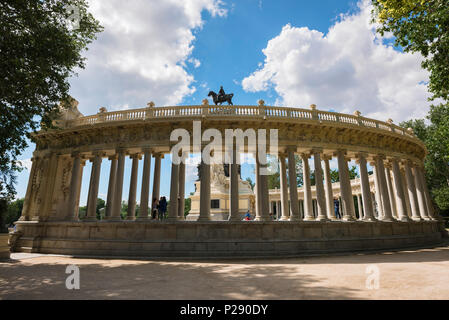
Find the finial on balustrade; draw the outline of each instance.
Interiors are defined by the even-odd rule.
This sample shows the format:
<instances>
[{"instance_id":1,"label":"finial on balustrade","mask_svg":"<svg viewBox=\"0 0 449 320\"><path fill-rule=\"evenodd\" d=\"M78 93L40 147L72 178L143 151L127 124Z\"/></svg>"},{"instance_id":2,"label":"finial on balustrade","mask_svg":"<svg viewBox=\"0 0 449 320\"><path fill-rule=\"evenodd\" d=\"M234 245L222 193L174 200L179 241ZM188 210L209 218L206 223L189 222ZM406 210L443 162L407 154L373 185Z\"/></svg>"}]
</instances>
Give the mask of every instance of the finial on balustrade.
<instances>
[{"instance_id":1,"label":"finial on balustrade","mask_svg":"<svg viewBox=\"0 0 449 320\"><path fill-rule=\"evenodd\" d=\"M386 122L390 125L394 124L393 123L393 121L390 117Z\"/></svg>"},{"instance_id":2,"label":"finial on balustrade","mask_svg":"<svg viewBox=\"0 0 449 320\"><path fill-rule=\"evenodd\" d=\"M106 113L107 111L108 110L104 107L100 107L99 112L100 113Z\"/></svg>"},{"instance_id":3,"label":"finial on balustrade","mask_svg":"<svg viewBox=\"0 0 449 320\"><path fill-rule=\"evenodd\" d=\"M316 110L317 108L318 107L314 104L311 104L310 106L311 110Z\"/></svg>"},{"instance_id":4,"label":"finial on balustrade","mask_svg":"<svg viewBox=\"0 0 449 320\"><path fill-rule=\"evenodd\" d=\"M202 102L203 107L204 106L208 106L209 104L209 100L207 99L203 99Z\"/></svg>"},{"instance_id":5,"label":"finial on balustrade","mask_svg":"<svg viewBox=\"0 0 449 320\"><path fill-rule=\"evenodd\" d=\"M407 133L411 135L414 135L414 130L413 129L409 127L408 129L407 127Z\"/></svg>"},{"instance_id":6,"label":"finial on balustrade","mask_svg":"<svg viewBox=\"0 0 449 320\"><path fill-rule=\"evenodd\" d=\"M354 112L354 114L355 116L360 117L361 116L361 112L357 110Z\"/></svg>"},{"instance_id":7,"label":"finial on balustrade","mask_svg":"<svg viewBox=\"0 0 449 320\"><path fill-rule=\"evenodd\" d=\"M152 108L155 107L155 103L152 101L148 103L147 104L148 108Z\"/></svg>"},{"instance_id":8,"label":"finial on balustrade","mask_svg":"<svg viewBox=\"0 0 449 320\"><path fill-rule=\"evenodd\" d=\"M258 103L259 107L261 107L265 105L265 101L261 99L257 101L259 102Z\"/></svg>"}]
</instances>

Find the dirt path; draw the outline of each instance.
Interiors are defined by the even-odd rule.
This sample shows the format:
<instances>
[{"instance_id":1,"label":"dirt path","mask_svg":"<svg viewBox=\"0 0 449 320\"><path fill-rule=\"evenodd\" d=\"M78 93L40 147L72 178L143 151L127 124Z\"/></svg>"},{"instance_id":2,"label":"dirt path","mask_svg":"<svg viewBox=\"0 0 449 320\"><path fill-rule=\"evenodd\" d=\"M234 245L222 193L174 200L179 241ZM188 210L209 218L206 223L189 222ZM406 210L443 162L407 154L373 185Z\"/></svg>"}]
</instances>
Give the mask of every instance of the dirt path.
<instances>
[{"instance_id":1,"label":"dirt path","mask_svg":"<svg viewBox=\"0 0 449 320\"><path fill-rule=\"evenodd\" d=\"M14 253L12 261L0 262L0 299L205 299L402 299L449 299L449 246L430 249L373 254L283 259L194 261L147 261L116 259L92 259L50 256L39 256ZM65 284L68 276L65 272L68 265L78 265L80 272L80 290L67 290ZM379 289L368 289L366 283L369 276L374 280L367 282L374 288L376 284L375 275L379 272Z\"/></svg>"}]
</instances>

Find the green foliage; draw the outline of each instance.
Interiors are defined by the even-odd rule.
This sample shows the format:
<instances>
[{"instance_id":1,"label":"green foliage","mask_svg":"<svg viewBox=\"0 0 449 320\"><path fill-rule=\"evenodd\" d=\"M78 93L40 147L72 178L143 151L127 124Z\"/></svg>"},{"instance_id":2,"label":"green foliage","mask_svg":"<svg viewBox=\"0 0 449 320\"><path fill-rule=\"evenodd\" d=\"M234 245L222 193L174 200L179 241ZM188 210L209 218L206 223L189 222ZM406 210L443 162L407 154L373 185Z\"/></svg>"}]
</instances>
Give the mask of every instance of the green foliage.
<instances>
[{"instance_id":1,"label":"green foliage","mask_svg":"<svg viewBox=\"0 0 449 320\"><path fill-rule=\"evenodd\" d=\"M0 197L11 198L15 193L15 173L20 170L21 166L16 159L27 146L27 138L29 132L39 129L41 122L44 127L51 127L52 121L59 111L58 105L60 101L67 101L69 88L68 78L74 75L75 68L84 68L85 62L82 53L102 29L100 25L88 11L88 5L86 0L48 0L44 1L0 0L0 68L1 72L0 87ZM79 12L79 28L71 28L67 22L74 12L67 11L67 7L77 8Z\"/></svg>"},{"instance_id":2,"label":"green foliage","mask_svg":"<svg viewBox=\"0 0 449 320\"><path fill-rule=\"evenodd\" d=\"M191 209L191 198L186 198L184 204L184 216L186 217L189 213Z\"/></svg>"},{"instance_id":3,"label":"green foliage","mask_svg":"<svg viewBox=\"0 0 449 320\"><path fill-rule=\"evenodd\" d=\"M252 181L250 177L247 177L246 180L249 184L252 190L254 190L255 183Z\"/></svg>"},{"instance_id":4,"label":"green foliage","mask_svg":"<svg viewBox=\"0 0 449 320\"><path fill-rule=\"evenodd\" d=\"M26 199L18 199L14 201L3 201L3 204L0 203L0 206L4 206L4 210L0 210L1 217L0 218L1 225L0 228L0 232L6 232L8 227L18 220L20 218L23 207L24 201Z\"/></svg>"},{"instance_id":5,"label":"green foliage","mask_svg":"<svg viewBox=\"0 0 449 320\"><path fill-rule=\"evenodd\" d=\"M395 44L402 47L405 52L420 52L425 59L421 66L430 72L430 80L428 86L429 90L433 95L433 99L437 98L441 98L447 101L449 97L449 1L445 0L372 0L375 9L373 13L373 20L381 24L377 31L383 36L386 32L391 32L395 38Z\"/></svg>"},{"instance_id":6,"label":"green foliage","mask_svg":"<svg viewBox=\"0 0 449 320\"><path fill-rule=\"evenodd\" d=\"M432 196L435 203L441 212L440 214L449 213L448 201L449 198L447 189L449 186L449 104L441 104L437 106L432 106L427 117L430 123L427 125L423 119L413 120L400 123L400 126L407 128L412 128L417 136L424 142L428 151L424 164L425 164L426 180Z\"/></svg>"}]
</instances>

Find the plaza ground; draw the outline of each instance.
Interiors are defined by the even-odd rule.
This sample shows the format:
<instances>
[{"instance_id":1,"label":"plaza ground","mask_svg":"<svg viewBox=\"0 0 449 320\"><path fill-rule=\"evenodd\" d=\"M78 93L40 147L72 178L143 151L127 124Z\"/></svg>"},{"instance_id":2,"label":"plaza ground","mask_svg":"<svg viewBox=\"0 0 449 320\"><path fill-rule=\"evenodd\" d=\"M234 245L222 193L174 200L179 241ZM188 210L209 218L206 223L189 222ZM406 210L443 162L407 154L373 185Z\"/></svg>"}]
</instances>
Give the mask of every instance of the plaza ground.
<instances>
[{"instance_id":1,"label":"plaza ground","mask_svg":"<svg viewBox=\"0 0 449 320\"><path fill-rule=\"evenodd\" d=\"M296 299L449 299L449 241L442 245L434 248L392 252L277 259L215 260L144 260L89 258L80 258L32 254L14 253L11 260L0 262L0 299ZM67 290L65 286L66 279L69 275L65 273L67 265L78 265L80 270L80 290ZM368 275L367 270L379 270L379 289L368 289L366 283Z\"/></svg>"}]
</instances>

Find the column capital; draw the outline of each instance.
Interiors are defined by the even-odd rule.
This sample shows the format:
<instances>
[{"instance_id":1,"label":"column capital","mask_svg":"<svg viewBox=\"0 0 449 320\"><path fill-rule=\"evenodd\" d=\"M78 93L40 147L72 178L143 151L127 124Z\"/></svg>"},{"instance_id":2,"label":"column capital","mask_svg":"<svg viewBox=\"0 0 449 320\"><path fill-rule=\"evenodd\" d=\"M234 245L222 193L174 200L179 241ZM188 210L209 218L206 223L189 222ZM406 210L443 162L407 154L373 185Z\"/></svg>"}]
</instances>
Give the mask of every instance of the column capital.
<instances>
[{"instance_id":1,"label":"column capital","mask_svg":"<svg viewBox=\"0 0 449 320\"><path fill-rule=\"evenodd\" d=\"M315 147L316 148L312 148L311 151L312 154L320 153L321 155L323 152L323 148Z\"/></svg>"},{"instance_id":2,"label":"column capital","mask_svg":"<svg viewBox=\"0 0 449 320\"><path fill-rule=\"evenodd\" d=\"M345 157L347 154L347 150L345 149L338 149L333 152L333 156L338 156L341 152Z\"/></svg>"},{"instance_id":3,"label":"column capital","mask_svg":"<svg viewBox=\"0 0 449 320\"><path fill-rule=\"evenodd\" d=\"M153 156L156 158L164 159L164 153L160 152L153 152Z\"/></svg>"},{"instance_id":4,"label":"column capital","mask_svg":"<svg viewBox=\"0 0 449 320\"><path fill-rule=\"evenodd\" d=\"M309 159L310 157L310 153L306 153L302 152L304 153L300 153L300 157L304 159Z\"/></svg>"},{"instance_id":5,"label":"column capital","mask_svg":"<svg viewBox=\"0 0 449 320\"><path fill-rule=\"evenodd\" d=\"M297 153L297 146L287 146L286 151L286 152L290 152Z\"/></svg>"},{"instance_id":6,"label":"column capital","mask_svg":"<svg viewBox=\"0 0 449 320\"><path fill-rule=\"evenodd\" d=\"M386 155L382 154L376 154L378 155L374 155L373 158L375 160L384 160L386 159Z\"/></svg>"},{"instance_id":7,"label":"column capital","mask_svg":"<svg viewBox=\"0 0 449 320\"><path fill-rule=\"evenodd\" d=\"M92 156L90 157L89 158L90 162L91 161L96 158L99 157L103 158L102 157L106 156L106 153L101 150L96 150L92 152Z\"/></svg>"},{"instance_id":8,"label":"column capital","mask_svg":"<svg viewBox=\"0 0 449 320\"><path fill-rule=\"evenodd\" d=\"M329 160L327 161L332 160L333 156L329 154L323 154L322 156L322 160Z\"/></svg>"},{"instance_id":9,"label":"column capital","mask_svg":"<svg viewBox=\"0 0 449 320\"><path fill-rule=\"evenodd\" d=\"M368 153L366 152L359 152L354 155L358 158L364 157L363 158L367 159L368 157Z\"/></svg>"},{"instance_id":10,"label":"column capital","mask_svg":"<svg viewBox=\"0 0 449 320\"><path fill-rule=\"evenodd\" d=\"M148 153L152 154L153 150L154 149L149 146L146 146L144 147L140 150L144 153Z\"/></svg>"},{"instance_id":11,"label":"column capital","mask_svg":"<svg viewBox=\"0 0 449 320\"><path fill-rule=\"evenodd\" d=\"M118 158L118 154L115 154L110 156L109 155L108 160L117 160Z\"/></svg>"},{"instance_id":12,"label":"column capital","mask_svg":"<svg viewBox=\"0 0 449 320\"><path fill-rule=\"evenodd\" d=\"M142 158L142 157L141 153L131 153L133 154L129 154L129 157L132 159L136 159L141 160Z\"/></svg>"},{"instance_id":13,"label":"column capital","mask_svg":"<svg viewBox=\"0 0 449 320\"><path fill-rule=\"evenodd\" d=\"M116 153L119 154L124 154L128 153L128 149L125 147L117 147L116 149Z\"/></svg>"}]
</instances>

